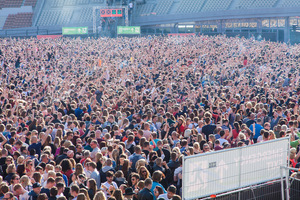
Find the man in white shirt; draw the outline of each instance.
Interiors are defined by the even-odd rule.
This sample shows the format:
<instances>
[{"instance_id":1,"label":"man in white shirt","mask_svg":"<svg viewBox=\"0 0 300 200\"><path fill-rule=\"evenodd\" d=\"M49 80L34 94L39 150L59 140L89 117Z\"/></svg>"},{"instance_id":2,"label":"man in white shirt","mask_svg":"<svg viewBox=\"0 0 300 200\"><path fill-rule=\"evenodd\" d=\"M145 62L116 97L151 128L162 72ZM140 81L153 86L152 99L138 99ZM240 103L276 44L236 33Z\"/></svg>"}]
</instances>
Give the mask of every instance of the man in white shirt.
<instances>
[{"instance_id":1,"label":"man in white shirt","mask_svg":"<svg viewBox=\"0 0 300 200\"><path fill-rule=\"evenodd\" d=\"M106 182L102 184L101 189L105 194L108 199L112 194L115 189L119 189L118 188L117 184L113 181L114 176L113 172L109 171L107 172L106 173L106 177L107 181Z\"/></svg>"},{"instance_id":2,"label":"man in white shirt","mask_svg":"<svg viewBox=\"0 0 300 200\"><path fill-rule=\"evenodd\" d=\"M157 199L162 199L160 198L167 200L171 200L176 193L176 187L174 185L170 185L167 190L167 193L166 193L159 195Z\"/></svg>"},{"instance_id":3,"label":"man in white shirt","mask_svg":"<svg viewBox=\"0 0 300 200\"><path fill-rule=\"evenodd\" d=\"M98 148L98 144L97 140L92 140L90 144L90 145L93 150L90 155L90 156L93 162L94 160L95 162L95 157L98 152L101 153L100 149Z\"/></svg>"}]
</instances>

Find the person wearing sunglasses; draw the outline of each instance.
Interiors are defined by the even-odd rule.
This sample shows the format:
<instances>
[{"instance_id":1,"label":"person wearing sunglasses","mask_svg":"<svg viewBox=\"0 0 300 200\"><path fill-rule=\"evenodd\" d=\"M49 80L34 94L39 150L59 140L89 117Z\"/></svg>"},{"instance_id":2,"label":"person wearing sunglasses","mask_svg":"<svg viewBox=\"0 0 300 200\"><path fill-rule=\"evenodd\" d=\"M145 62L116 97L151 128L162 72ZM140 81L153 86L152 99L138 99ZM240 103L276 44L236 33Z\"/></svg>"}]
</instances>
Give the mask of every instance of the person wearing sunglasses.
<instances>
[{"instance_id":1,"label":"person wearing sunglasses","mask_svg":"<svg viewBox=\"0 0 300 200\"><path fill-rule=\"evenodd\" d=\"M14 190L13 189L15 185L20 183L20 179L19 175L15 174L13 176L12 174L11 182L10 180L11 185L9 185L9 189L12 193Z\"/></svg>"}]
</instances>

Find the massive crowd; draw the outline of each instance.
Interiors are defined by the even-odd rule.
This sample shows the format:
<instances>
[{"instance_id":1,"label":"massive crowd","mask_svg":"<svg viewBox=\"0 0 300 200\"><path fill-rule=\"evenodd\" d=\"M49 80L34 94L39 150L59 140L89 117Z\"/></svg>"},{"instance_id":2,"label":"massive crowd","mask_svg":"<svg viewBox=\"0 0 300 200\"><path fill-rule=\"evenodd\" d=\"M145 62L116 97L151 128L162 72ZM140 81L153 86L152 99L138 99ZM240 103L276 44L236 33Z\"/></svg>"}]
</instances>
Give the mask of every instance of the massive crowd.
<instances>
[{"instance_id":1,"label":"massive crowd","mask_svg":"<svg viewBox=\"0 0 300 200\"><path fill-rule=\"evenodd\" d=\"M13 200L75 199L80 200L128 199L149 200L157 199L174 200L180 199L182 183L182 158L186 156L248 145L291 135L291 149L290 163L293 167L298 166L300 154L298 149L300 138L298 131L300 127L299 102L300 92L299 74L300 46L247 39L218 37L158 37L152 36L141 38L92 39L68 38L50 40L0 38L0 62L1 66L0 93L0 166L0 199Z\"/></svg>"}]
</instances>

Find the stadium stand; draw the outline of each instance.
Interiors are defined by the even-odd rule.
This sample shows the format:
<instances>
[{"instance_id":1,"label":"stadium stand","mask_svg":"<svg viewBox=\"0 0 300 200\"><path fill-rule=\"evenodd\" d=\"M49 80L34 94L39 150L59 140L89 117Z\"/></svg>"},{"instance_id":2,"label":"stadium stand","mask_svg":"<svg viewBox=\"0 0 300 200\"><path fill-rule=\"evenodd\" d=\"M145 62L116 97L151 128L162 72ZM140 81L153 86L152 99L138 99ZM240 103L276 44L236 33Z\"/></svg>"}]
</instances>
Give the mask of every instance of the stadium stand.
<instances>
[{"instance_id":1,"label":"stadium stand","mask_svg":"<svg viewBox=\"0 0 300 200\"><path fill-rule=\"evenodd\" d=\"M31 6L35 7L35 6L37 2L37 0L25 0L24 5L25 6Z\"/></svg>"},{"instance_id":2,"label":"stadium stand","mask_svg":"<svg viewBox=\"0 0 300 200\"><path fill-rule=\"evenodd\" d=\"M91 3L103 3L105 1L103 0L91 0Z\"/></svg>"},{"instance_id":3,"label":"stadium stand","mask_svg":"<svg viewBox=\"0 0 300 200\"><path fill-rule=\"evenodd\" d=\"M177 10L177 13L195 13L200 12L201 9L205 1L206 0L182 0L180 3L180 4Z\"/></svg>"},{"instance_id":4,"label":"stadium stand","mask_svg":"<svg viewBox=\"0 0 300 200\"><path fill-rule=\"evenodd\" d=\"M210 11L216 11L223 10L227 10L230 5L232 1L233 0L229 0L223 1L225 0L208 0L205 4L202 9L203 12Z\"/></svg>"},{"instance_id":5,"label":"stadium stand","mask_svg":"<svg viewBox=\"0 0 300 200\"><path fill-rule=\"evenodd\" d=\"M1 1L0 2L0 8L6 8L17 7L21 7L21 6L23 2L23 0L3 0Z\"/></svg>"},{"instance_id":6,"label":"stadium stand","mask_svg":"<svg viewBox=\"0 0 300 200\"><path fill-rule=\"evenodd\" d=\"M154 13L156 13L156 15L161 15L168 14L169 11L171 7L174 2L173 0L158 0L157 4L154 9L153 12Z\"/></svg>"},{"instance_id":7,"label":"stadium stand","mask_svg":"<svg viewBox=\"0 0 300 200\"><path fill-rule=\"evenodd\" d=\"M0 19L0 29L2 29L5 23L7 16L1 16Z\"/></svg>"},{"instance_id":8,"label":"stadium stand","mask_svg":"<svg viewBox=\"0 0 300 200\"><path fill-rule=\"evenodd\" d=\"M37 24L39 26L56 25L57 22L61 12L60 10L56 11L58 10L47 10L43 12L42 13Z\"/></svg>"},{"instance_id":9,"label":"stadium stand","mask_svg":"<svg viewBox=\"0 0 300 200\"><path fill-rule=\"evenodd\" d=\"M254 1L251 7L256 8L260 8L273 7L278 0L257 0L255 1Z\"/></svg>"},{"instance_id":10,"label":"stadium stand","mask_svg":"<svg viewBox=\"0 0 300 200\"><path fill-rule=\"evenodd\" d=\"M11 14L7 17L4 25L3 28L4 29L20 28L25 27L31 27L32 25L32 19L33 13L20 13L16 14Z\"/></svg>"},{"instance_id":11,"label":"stadium stand","mask_svg":"<svg viewBox=\"0 0 300 200\"><path fill-rule=\"evenodd\" d=\"M154 7L154 4L143 4L139 6L138 7L136 13L137 15L142 16L149 15L152 11Z\"/></svg>"},{"instance_id":12,"label":"stadium stand","mask_svg":"<svg viewBox=\"0 0 300 200\"><path fill-rule=\"evenodd\" d=\"M78 0L77 3L78 4L82 5L83 4L88 4L89 2L89 0Z\"/></svg>"},{"instance_id":13,"label":"stadium stand","mask_svg":"<svg viewBox=\"0 0 300 200\"><path fill-rule=\"evenodd\" d=\"M300 5L300 1L298 0L299 1L291 0L284 0L284 1L281 6L282 7L299 7Z\"/></svg>"},{"instance_id":14,"label":"stadium stand","mask_svg":"<svg viewBox=\"0 0 300 200\"><path fill-rule=\"evenodd\" d=\"M61 13L56 24L59 25L66 25L66 24L70 23L71 18L73 14L73 10L64 10L62 11L61 12Z\"/></svg>"},{"instance_id":15,"label":"stadium stand","mask_svg":"<svg viewBox=\"0 0 300 200\"><path fill-rule=\"evenodd\" d=\"M251 6L255 0L240 0L237 8L239 9L243 9L251 7Z\"/></svg>"},{"instance_id":16,"label":"stadium stand","mask_svg":"<svg viewBox=\"0 0 300 200\"><path fill-rule=\"evenodd\" d=\"M65 4L63 5L68 6L75 6L77 2L77 0L65 0Z\"/></svg>"},{"instance_id":17,"label":"stadium stand","mask_svg":"<svg viewBox=\"0 0 300 200\"><path fill-rule=\"evenodd\" d=\"M60 8L64 6L65 0L53 0L52 3L52 7L59 7Z\"/></svg>"},{"instance_id":18,"label":"stadium stand","mask_svg":"<svg viewBox=\"0 0 300 200\"><path fill-rule=\"evenodd\" d=\"M82 8L80 11L79 23L82 23L87 22L92 20L93 9L90 7L85 7L87 8Z\"/></svg>"}]
</instances>

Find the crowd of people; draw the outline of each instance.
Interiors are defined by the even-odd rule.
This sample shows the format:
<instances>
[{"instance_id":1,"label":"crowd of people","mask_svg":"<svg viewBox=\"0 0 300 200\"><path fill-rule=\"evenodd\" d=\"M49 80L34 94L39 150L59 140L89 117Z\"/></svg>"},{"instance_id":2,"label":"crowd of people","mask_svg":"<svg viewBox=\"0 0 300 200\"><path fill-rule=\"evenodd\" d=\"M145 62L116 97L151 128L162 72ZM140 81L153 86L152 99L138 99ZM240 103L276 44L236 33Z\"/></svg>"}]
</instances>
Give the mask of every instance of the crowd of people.
<instances>
[{"instance_id":1,"label":"crowd of people","mask_svg":"<svg viewBox=\"0 0 300 200\"><path fill-rule=\"evenodd\" d=\"M26 39L0 38L0 61L1 65L0 94L0 199L13 200L75 199L73 200L132 200L181 200L182 188L182 157L237 147L245 146L282 137L291 136L291 151L290 163L294 167L299 167L300 118L299 111L300 84L299 79L300 46L241 38L227 38L223 36L159 37L152 36L135 38L102 38L96 39L66 38L38 40L34 38Z\"/></svg>"}]
</instances>

